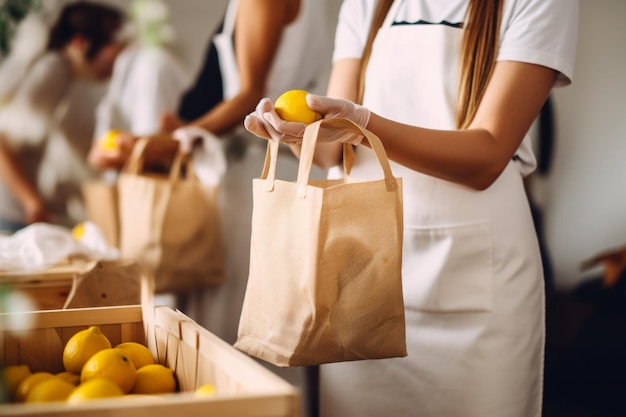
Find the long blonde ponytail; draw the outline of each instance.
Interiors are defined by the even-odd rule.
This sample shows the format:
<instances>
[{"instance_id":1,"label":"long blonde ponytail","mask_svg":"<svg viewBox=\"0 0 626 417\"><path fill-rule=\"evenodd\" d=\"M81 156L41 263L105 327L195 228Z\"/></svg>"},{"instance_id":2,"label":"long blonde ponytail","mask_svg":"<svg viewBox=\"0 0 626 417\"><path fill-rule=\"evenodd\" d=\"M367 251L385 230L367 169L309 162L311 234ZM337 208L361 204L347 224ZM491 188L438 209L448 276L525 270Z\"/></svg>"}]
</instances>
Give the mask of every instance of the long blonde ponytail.
<instances>
[{"instance_id":1,"label":"long blonde ponytail","mask_svg":"<svg viewBox=\"0 0 626 417\"><path fill-rule=\"evenodd\" d=\"M379 29L382 25L389 10L394 0L379 0L373 15L372 22L366 43L361 61L360 72L357 96L357 103L361 104L363 99L365 75L366 70L372 50L373 42Z\"/></svg>"},{"instance_id":2,"label":"long blonde ponytail","mask_svg":"<svg viewBox=\"0 0 626 417\"><path fill-rule=\"evenodd\" d=\"M466 128L471 122L475 115L493 71L495 65L499 40L499 30L502 12L502 0L470 0L464 24L464 35L461 50L461 65L459 91L457 106L457 117L456 122L459 129Z\"/></svg>"}]
</instances>

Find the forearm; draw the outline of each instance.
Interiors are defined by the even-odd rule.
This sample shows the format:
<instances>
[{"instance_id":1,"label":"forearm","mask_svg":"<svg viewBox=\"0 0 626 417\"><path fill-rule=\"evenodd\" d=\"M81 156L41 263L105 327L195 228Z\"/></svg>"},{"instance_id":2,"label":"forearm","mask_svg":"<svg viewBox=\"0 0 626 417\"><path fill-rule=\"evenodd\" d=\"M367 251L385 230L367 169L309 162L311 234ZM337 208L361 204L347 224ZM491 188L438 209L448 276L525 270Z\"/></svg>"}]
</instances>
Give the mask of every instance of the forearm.
<instances>
[{"instance_id":1,"label":"forearm","mask_svg":"<svg viewBox=\"0 0 626 417\"><path fill-rule=\"evenodd\" d=\"M221 102L205 115L191 123L217 135L223 134L239 126L243 126L244 117L254 110L257 104L266 94L266 86L274 58L279 46L284 28L294 19L298 12L297 2L286 0L239 0L235 24L236 32L234 49L235 51L240 83L240 92L232 98Z\"/></svg>"},{"instance_id":2,"label":"forearm","mask_svg":"<svg viewBox=\"0 0 626 417\"><path fill-rule=\"evenodd\" d=\"M367 128L380 138L390 159L413 170L429 175L477 189L485 189L497 178L513 156L510 147L500 146L490 132L484 129L452 130L432 130L398 123L372 113ZM364 140L363 144L368 145Z\"/></svg>"},{"instance_id":3,"label":"forearm","mask_svg":"<svg viewBox=\"0 0 626 417\"><path fill-rule=\"evenodd\" d=\"M191 122L192 125L199 126L216 135L221 135L243 125L243 121L246 115L253 111L256 105L263 96L262 91L250 91L240 93L231 99L220 102L217 106L201 117Z\"/></svg>"}]
</instances>

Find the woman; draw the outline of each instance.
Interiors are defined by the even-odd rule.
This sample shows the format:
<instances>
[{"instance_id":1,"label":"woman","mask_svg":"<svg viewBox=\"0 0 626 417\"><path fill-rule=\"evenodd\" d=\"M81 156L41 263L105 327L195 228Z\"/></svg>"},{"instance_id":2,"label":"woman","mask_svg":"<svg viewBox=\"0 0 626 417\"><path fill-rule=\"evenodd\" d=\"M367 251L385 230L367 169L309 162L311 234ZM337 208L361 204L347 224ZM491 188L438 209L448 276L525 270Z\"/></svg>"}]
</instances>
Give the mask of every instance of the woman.
<instances>
[{"instance_id":1,"label":"woman","mask_svg":"<svg viewBox=\"0 0 626 417\"><path fill-rule=\"evenodd\" d=\"M536 162L525 136L552 88L571 83L577 31L577 2L568 0L459 0L444 2L436 0L381 1L377 7L374 0L345 0L341 10L328 95L335 98L308 95L308 105L328 118L345 116L379 135L393 164L394 175L404 178L404 219L403 283L407 332L408 358L333 364L320 366L322 416L457 416L540 417L541 411L544 332L544 290L539 250L522 178L533 170ZM246 120L246 127L260 136L297 144L305 126L280 120L268 100L263 100ZM341 157L340 142L359 144L361 137L326 132L315 161L325 167L337 164ZM354 178L379 178L381 172L371 151L365 146L358 146ZM361 64L366 66L363 106L357 105ZM369 50L367 28L378 26Z\"/></svg>"},{"instance_id":2,"label":"woman","mask_svg":"<svg viewBox=\"0 0 626 417\"><path fill-rule=\"evenodd\" d=\"M75 97L78 80L104 80L110 77L113 63L123 44L116 39L116 35L123 22L123 15L114 8L87 2L80 2L65 6L49 33L46 52L34 62L15 90L8 104L0 109L0 228L7 232L13 232L34 222L45 221L70 227L83 219L80 184L91 173L85 161L90 142L90 133L93 127L84 113L90 104L83 102L78 106Z\"/></svg>"}]
</instances>

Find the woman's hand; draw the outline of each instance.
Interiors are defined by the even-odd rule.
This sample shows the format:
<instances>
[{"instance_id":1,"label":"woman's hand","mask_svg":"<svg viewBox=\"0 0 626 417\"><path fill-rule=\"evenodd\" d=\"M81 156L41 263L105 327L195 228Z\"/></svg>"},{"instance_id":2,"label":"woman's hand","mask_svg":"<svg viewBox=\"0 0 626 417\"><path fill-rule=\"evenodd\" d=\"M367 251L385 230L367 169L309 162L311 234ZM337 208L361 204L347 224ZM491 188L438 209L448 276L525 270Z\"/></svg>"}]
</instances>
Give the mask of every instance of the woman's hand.
<instances>
[{"instance_id":1,"label":"woman's hand","mask_svg":"<svg viewBox=\"0 0 626 417\"><path fill-rule=\"evenodd\" d=\"M275 111L272 102L266 98L260 101L255 111L247 116L243 123L246 129L257 136L262 138L276 140L282 143L296 144L301 142L306 125L302 123L286 121L280 118ZM367 127L371 113L367 108L346 100L308 94L306 98L308 104L311 109L322 114L324 119L339 118L346 118L363 127ZM321 143L329 143L333 142L359 144L364 137L347 132L323 128L317 140Z\"/></svg>"},{"instance_id":2,"label":"woman's hand","mask_svg":"<svg viewBox=\"0 0 626 417\"><path fill-rule=\"evenodd\" d=\"M128 132L122 132L117 135L115 140L116 146L113 148L104 149L100 144L98 140L94 142L88 156L88 160L91 166L99 170L114 169L119 169L124 165L131 153L137 138Z\"/></svg>"}]
</instances>

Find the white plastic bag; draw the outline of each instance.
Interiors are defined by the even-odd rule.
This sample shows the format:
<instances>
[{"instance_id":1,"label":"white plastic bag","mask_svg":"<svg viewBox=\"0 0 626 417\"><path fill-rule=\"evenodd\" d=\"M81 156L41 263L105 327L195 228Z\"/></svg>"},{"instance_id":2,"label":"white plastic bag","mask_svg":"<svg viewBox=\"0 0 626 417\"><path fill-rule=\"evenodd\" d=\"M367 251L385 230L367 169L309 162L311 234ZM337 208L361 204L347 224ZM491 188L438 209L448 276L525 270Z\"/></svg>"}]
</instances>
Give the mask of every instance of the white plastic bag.
<instances>
[{"instance_id":1,"label":"white plastic bag","mask_svg":"<svg viewBox=\"0 0 626 417\"><path fill-rule=\"evenodd\" d=\"M188 126L176 129L173 133L173 138L179 141L182 153L192 153L192 164L194 171L200 182L206 186L214 186L220 183L226 171L227 165L226 160L220 139L211 133L197 126ZM194 144L199 139L201 146L195 147Z\"/></svg>"},{"instance_id":2,"label":"white plastic bag","mask_svg":"<svg viewBox=\"0 0 626 417\"><path fill-rule=\"evenodd\" d=\"M65 260L71 256L83 256L93 260L114 260L120 257L118 250L108 245L101 232L94 223L88 221L83 223L73 230L83 230L75 239L71 229L46 223L36 223L26 227L9 236L0 236L0 270L15 271L41 270Z\"/></svg>"}]
</instances>

